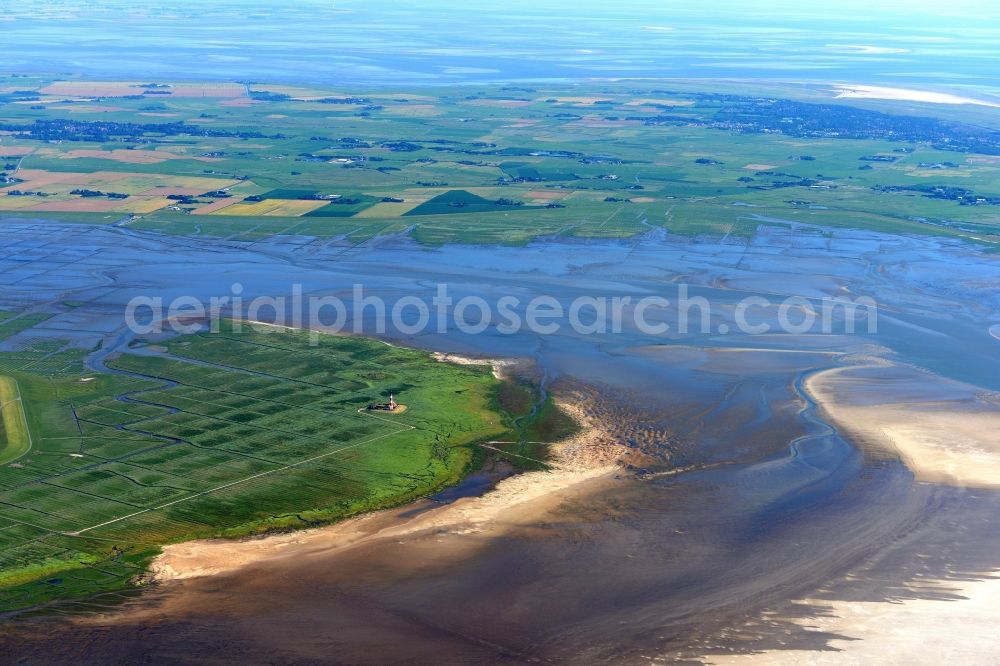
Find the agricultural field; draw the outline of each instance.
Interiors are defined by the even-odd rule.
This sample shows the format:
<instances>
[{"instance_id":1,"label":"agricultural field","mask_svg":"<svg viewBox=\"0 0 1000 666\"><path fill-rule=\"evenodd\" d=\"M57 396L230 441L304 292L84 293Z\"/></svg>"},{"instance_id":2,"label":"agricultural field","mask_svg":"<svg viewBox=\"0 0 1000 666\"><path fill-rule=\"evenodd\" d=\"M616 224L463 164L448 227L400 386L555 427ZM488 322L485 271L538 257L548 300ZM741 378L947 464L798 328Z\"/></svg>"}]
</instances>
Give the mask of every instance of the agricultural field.
<instances>
[{"instance_id":1,"label":"agricultural field","mask_svg":"<svg viewBox=\"0 0 1000 666\"><path fill-rule=\"evenodd\" d=\"M29 451L31 447L31 441L19 388L16 381L10 377L0 376L0 464L10 462L20 457Z\"/></svg>"},{"instance_id":2,"label":"agricultural field","mask_svg":"<svg viewBox=\"0 0 1000 666\"><path fill-rule=\"evenodd\" d=\"M81 363L84 351L65 348L57 341L16 352L0 352L0 400L3 404L0 455L0 614L60 602L59 610L79 610L117 601L144 581L144 566L161 545L205 536L235 537L328 523L357 513L403 503L456 483L482 455L475 443L507 432L511 420L497 399L500 384L486 368L439 363L423 353L364 339L323 336L312 346L306 333L228 323L219 334L193 334L151 344L138 340L127 352L107 358L104 372L88 372ZM368 412L365 405L385 401L391 391L406 408L402 413Z\"/></svg>"},{"instance_id":3,"label":"agricultural field","mask_svg":"<svg viewBox=\"0 0 1000 666\"><path fill-rule=\"evenodd\" d=\"M279 234L364 241L377 235L405 231L420 243L525 243L542 236L626 237L659 229L682 235L706 234L745 238L761 225L797 222L959 237L992 247L1000 242L1000 146L995 129L968 128L931 105L890 116L877 102L835 100L818 87L771 87L762 98L699 90L691 84L596 83L591 87L455 87L445 90L339 90L259 84L0 79L0 216L125 225L141 230L252 241Z\"/></svg>"}]
</instances>

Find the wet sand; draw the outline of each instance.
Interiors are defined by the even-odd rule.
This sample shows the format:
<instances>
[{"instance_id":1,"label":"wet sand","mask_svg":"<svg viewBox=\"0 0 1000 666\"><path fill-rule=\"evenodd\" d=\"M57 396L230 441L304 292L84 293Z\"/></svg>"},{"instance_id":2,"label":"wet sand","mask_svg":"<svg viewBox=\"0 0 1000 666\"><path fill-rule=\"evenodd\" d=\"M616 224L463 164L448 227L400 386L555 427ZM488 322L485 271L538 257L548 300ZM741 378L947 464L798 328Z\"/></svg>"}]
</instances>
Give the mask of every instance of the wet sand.
<instances>
[{"instance_id":1,"label":"wet sand","mask_svg":"<svg viewBox=\"0 0 1000 666\"><path fill-rule=\"evenodd\" d=\"M750 663L787 664L912 664L933 662L960 664L995 664L996 655L995 636L997 619L1000 615L1000 577L984 581L965 583L952 587L936 582L927 583L923 592L927 597L894 602L844 601L829 604L817 599L803 599L802 604L818 604L826 607L826 612L808 620L809 630L832 636L829 651L787 650L771 650L756 654L712 657L706 663L721 665Z\"/></svg>"},{"instance_id":2,"label":"wet sand","mask_svg":"<svg viewBox=\"0 0 1000 666\"><path fill-rule=\"evenodd\" d=\"M986 393L976 387L942 379L913 368L889 363L832 369L815 375L807 383L808 389L823 406L823 411L859 443L899 455L919 480L965 487L1000 489L1000 394Z\"/></svg>"},{"instance_id":3,"label":"wet sand","mask_svg":"<svg viewBox=\"0 0 1000 666\"><path fill-rule=\"evenodd\" d=\"M920 490L933 496L934 511L927 513L918 524L898 533L893 544L877 549L847 573L809 595L767 609L731 631L742 640L740 651L717 645L701 652L709 663L732 664L755 662L782 664L805 663L838 664L936 664L941 663L996 664L995 629L1000 612L1000 556L1000 503L994 492L950 489L923 483ZM804 650L795 644L794 635L804 630L826 642L820 650ZM762 630L775 618L786 618L793 628L785 636Z\"/></svg>"}]
</instances>

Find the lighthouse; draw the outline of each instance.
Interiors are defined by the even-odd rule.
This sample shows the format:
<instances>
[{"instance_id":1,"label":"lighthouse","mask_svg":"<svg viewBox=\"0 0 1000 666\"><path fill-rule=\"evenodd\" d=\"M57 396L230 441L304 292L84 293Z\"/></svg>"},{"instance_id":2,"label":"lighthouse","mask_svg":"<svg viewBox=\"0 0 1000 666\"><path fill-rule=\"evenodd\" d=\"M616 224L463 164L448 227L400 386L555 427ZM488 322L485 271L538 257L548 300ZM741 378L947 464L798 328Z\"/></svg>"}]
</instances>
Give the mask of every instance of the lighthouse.
<instances>
[{"instance_id":1,"label":"lighthouse","mask_svg":"<svg viewBox=\"0 0 1000 666\"><path fill-rule=\"evenodd\" d=\"M388 409L389 411L393 411L397 408L397 404L392 393L390 393L388 404Z\"/></svg>"}]
</instances>

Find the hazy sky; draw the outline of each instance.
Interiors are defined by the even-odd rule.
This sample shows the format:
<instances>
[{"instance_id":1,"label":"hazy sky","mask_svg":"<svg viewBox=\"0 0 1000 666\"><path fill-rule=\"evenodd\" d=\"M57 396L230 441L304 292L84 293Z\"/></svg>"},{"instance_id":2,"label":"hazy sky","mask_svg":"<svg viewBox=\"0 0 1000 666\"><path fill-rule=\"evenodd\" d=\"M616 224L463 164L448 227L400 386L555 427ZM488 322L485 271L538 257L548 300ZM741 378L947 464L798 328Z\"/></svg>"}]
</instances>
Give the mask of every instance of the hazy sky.
<instances>
[{"instance_id":1,"label":"hazy sky","mask_svg":"<svg viewBox=\"0 0 1000 666\"><path fill-rule=\"evenodd\" d=\"M667 0L515 0L457 1L343 0L336 2L205 0L22 0L0 6L0 32L6 45L4 68L22 72L71 73L105 77L136 76L332 81L372 83L473 81L597 77L733 77L884 83L919 80L927 84L968 84L1000 88L1000 11L985 0L836 0L819 3L797 1Z\"/></svg>"}]
</instances>

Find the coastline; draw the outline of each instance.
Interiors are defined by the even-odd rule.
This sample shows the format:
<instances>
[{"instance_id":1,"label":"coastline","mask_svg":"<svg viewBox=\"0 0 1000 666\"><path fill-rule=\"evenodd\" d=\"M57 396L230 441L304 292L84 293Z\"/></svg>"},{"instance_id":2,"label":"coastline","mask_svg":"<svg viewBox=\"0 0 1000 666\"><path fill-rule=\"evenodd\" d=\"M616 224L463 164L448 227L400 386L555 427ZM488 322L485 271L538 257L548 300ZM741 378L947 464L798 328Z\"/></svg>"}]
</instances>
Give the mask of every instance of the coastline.
<instances>
[{"instance_id":1,"label":"coastline","mask_svg":"<svg viewBox=\"0 0 1000 666\"><path fill-rule=\"evenodd\" d=\"M581 407L560 399L557 404L581 424L581 432L573 437L549 445L552 459L549 470L525 472L503 479L481 496L461 498L445 505L435 506L426 498L404 506L360 515L331 525L241 540L207 539L167 545L150 565L150 573L157 583L168 583L194 578L231 574L251 566L321 553L327 555L357 546L368 545L384 540L400 541L442 532L464 535L479 534L497 536L509 529L536 520L564 502L614 483L621 469L617 462L630 451L626 446L615 443L608 432L586 416ZM493 365L495 374L513 363L443 355L438 360Z\"/></svg>"}]
</instances>

